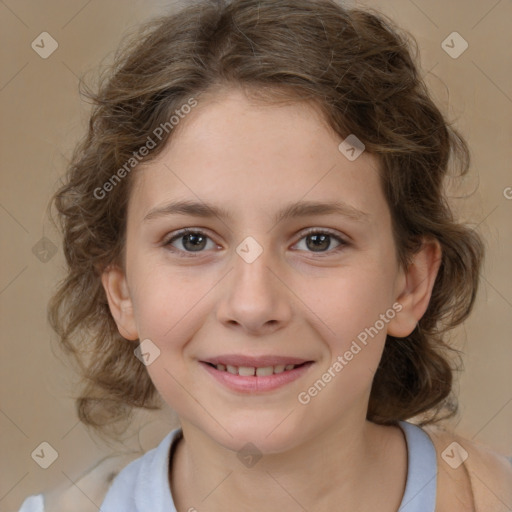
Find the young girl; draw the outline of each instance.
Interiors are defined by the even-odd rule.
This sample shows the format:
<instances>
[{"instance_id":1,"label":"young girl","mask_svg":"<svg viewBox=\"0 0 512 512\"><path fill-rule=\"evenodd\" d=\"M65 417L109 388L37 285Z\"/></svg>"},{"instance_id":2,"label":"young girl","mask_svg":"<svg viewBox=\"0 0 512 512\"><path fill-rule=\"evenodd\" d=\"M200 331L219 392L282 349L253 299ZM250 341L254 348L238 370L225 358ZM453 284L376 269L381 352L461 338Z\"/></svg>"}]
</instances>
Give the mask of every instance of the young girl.
<instances>
[{"instance_id":1,"label":"young girl","mask_svg":"<svg viewBox=\"0 0 512 512\"><path fill-rule=\"evenodd\" d=\"M153 408L163 399L178 415L181 427L170 432L157 447L121 469L111 484L107 478L85 493L28 497L20 511L97 510L108 512L326 511L331 510L395 512L503 511L512 509L512 467L507 458L434 426L438 420L455 412L449 399L453 373L444 334L466 318L474 304L483 245L475 232L454 221L441 187L451 162L468 170L468 147L433 104L412 59L406 37L383 16L341 6L331 0L235 0L231 3L197 2L148 26L141 39L119 54L108 80L99 88L87 136L75 153L65 184L54 198L63 225L68 274L51 305L51 320L64 346L80 360L87 382L77 407L83 423L102 429L128 418L132 408Z\"/></svg>"}]
</instances>

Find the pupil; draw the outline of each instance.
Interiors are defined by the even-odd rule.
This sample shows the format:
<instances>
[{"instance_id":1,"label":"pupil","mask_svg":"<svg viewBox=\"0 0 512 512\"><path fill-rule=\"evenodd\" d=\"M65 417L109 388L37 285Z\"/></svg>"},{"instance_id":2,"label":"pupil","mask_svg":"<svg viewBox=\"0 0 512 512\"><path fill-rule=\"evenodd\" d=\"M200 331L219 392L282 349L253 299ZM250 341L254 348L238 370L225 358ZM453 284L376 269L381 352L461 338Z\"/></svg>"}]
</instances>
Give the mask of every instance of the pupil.
<instances>
[{"instance_id":1,"label":"pupil","mask_svg":"<svg viewBox=\"0 0 512 512\"><path fill-rule=\"evenodd\" d=\"M309 243L307 243L309 249L319 249L321 250L316 252L319 252L327 250L330 244L330 240L329 239L330 235L322 234L318 235L310 235L306 238L313 241L313 245L311 247Z\"/></svg>"},{"instance_id":2,"label":"pupil","mask_svg":"<svg viewBox=\"0 0 512 512\"><path fill-rule=\"evenodd\" d=\"M196 251L200 250L204 248L205 242L206 237L200 234L187 234L183 236L184 240L184 242L183 240L184 246L188 249L192 248L191 249L192 251ZM188 242L192 243L191 247L187 247Z\"/></svg>"}]
</instances>

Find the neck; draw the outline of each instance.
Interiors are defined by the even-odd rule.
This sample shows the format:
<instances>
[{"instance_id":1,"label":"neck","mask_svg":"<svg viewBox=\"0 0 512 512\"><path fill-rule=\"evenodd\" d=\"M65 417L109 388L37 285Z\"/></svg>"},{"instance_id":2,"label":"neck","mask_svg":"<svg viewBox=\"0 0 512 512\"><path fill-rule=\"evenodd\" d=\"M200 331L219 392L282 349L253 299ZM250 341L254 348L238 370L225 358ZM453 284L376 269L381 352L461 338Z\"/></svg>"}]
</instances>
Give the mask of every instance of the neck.
<instances>
[{"instance_id":1,"label":"neck","mask_svg":"<svg viewBox=\"0 0 512 512\"><path fill-rule=\"evenodd\" d=\"M265 454L256 462L248 458L248 466L242 463L237 453L219 444L201 430L189 423L181 421L184 437L177 447L174 455L170 483L176 507L179 512L205 508L212 512L229 510L235 503L238 510L265 510L271 512L306 509L318 511L341 510L357 510L377 509L384 512L397 510L404 492L407 469L407 454L404 437L399 427L384 427L362 420L355 429L353 424L336 425L306 439L299 445L282 452Z\"/></svg>"}]
</instances>

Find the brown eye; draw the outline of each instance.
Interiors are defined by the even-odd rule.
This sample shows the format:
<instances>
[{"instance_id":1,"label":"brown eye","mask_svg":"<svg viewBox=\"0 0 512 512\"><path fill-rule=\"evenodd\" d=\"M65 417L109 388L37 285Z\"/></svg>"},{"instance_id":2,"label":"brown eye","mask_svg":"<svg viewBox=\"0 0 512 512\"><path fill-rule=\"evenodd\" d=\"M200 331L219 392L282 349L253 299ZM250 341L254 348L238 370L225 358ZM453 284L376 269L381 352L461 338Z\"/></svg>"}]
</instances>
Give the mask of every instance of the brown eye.
<instances>
[{"instance_id":1,"label":"brown eye","mask_svg":"<svg viewBox=\"0 0 512 512\"><path fill-rule=\"evenodd\" d=\"M203 252L207 245L209 239L214 246L217 246L210 239L210 237L201 231L197 230L184 230L179 232L174 236L164 243L164 245L174 251L184 253Z\"/></svg>"},{"instance_id":2,"label":"brown eye","mask_svg":"<svg viewBox=\"0 0 512 512\"><path fill-rule=\"evenodd\" d=\"M331 244L331 235L321 234L315 234L306 236L306 246L310 249L314 251L318 250L322 252L328 250Z\"/></svg>"},{"instance_id":3,"label":"brown eye","mask_svg":"<svg viewBox=\"0 0 512 512\"><path fill-rule=\"evenodd\" d=\"M348 245L348 243L340 237L327 231L315 230L317 231L310 231L303 236L297 245L298 245L304 240L305 242L303 246L306 249L299 249L315 253L326 253L330 254L336 252L344 247ZM334 239L337 245L332 249Z\"/></svg>"},{"instance_id":4,"label":"brown eye","mask_svg":"<svg viewBox=\"0 0 512 512\"><path fill-rule=\"evenodd\" d=\"M207 238L201 234L189 233L181 237L183 247L187 250L198 251L202 250L206 246L206 242Z\"/></svg>"}]
</instances>

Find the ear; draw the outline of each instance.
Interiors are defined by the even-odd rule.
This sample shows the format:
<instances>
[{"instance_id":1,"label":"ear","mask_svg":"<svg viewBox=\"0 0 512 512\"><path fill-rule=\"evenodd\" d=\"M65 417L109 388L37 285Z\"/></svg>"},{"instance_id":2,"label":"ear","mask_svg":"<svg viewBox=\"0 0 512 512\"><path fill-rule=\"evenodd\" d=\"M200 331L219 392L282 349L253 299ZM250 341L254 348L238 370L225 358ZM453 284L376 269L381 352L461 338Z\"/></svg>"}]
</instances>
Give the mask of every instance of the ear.
<instances>
[{"instance_id":1,"label":"ear","mask_svg":"<svg viewBox=\"0 0 512 512\"><path fill-rule=\"evenodd\" d=\"M396 301L403 307L389 323L387 332L392 336L400 338L411 334L427 309L441 262L442 252L439 242L434 239L425 239L419 251L413 255L412 260L405 271L403 270L397 285L397 292Z\"/></svg>"},{"instance_id":2,"label":"ear","mask_svg":"<svg viewBox=\"0 0 512 512\"><path fill-rule=\"evenodd\" d=\"M109 266L104 271L102 275L102 284L105 290L111 313L117 325L120 335L129 340L138 340L138 334L135 321L133 306L128 287L126 277L123 270L116 266Z\"/></svg>"}]
</instances>

